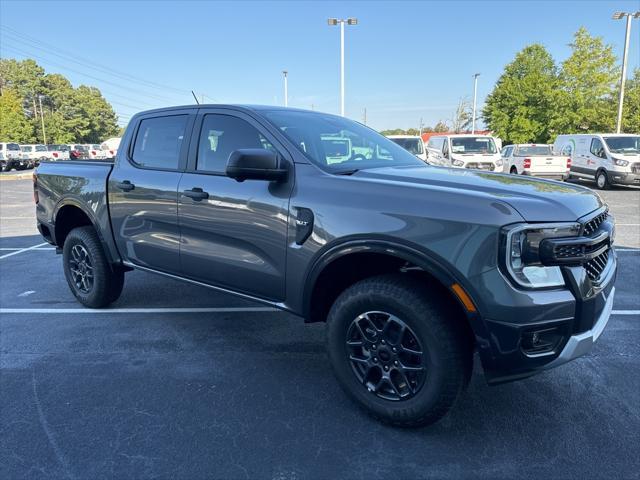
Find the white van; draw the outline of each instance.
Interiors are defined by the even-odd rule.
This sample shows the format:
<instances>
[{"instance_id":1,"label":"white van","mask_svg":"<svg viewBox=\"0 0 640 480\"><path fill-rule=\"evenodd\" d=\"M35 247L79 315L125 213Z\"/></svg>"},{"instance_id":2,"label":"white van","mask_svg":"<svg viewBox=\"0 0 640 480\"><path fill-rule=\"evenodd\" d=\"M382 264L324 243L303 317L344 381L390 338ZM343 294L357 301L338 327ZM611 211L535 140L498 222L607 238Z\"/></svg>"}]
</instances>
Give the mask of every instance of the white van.
<instances>
[{"instance_id":1,"label":"white van","mask_svg":"<svg viewBox=\"0 0 640 480\"><path fill-rule=\"evenodd\" d=\"M492 136L467 134L450 134L452 135L432 136L427 144L428 156L428 163L435 165L460 168L475 169L499 172L503 172L503 163L498 146L502 143Z\"/></svg>"},{"instance_id":2,"label":"white van","mask_svg":"<svg viewBox=\"0 0 640 480\"><path fill-rule=\"evenodd\" d=\"M634 134L576 134L574 135L559 135L554 144L554 151L564 156L570 156L572 160L570 173L571 177L595 180L598 189L607 189L613 184L640 185L640 135Z\"/></svg>"},{"instance_id":3,"label":"white van","mask_svg":"<svg viewBox=\"0 0 640 480\"><path fill-rule=\"evenodd\" d=\"M427 160L427 155L423 140L420 136L406 135L388 135L387 137L395 143L399 145L422 160L426 162Z\"/></svg>"}]
</instances>

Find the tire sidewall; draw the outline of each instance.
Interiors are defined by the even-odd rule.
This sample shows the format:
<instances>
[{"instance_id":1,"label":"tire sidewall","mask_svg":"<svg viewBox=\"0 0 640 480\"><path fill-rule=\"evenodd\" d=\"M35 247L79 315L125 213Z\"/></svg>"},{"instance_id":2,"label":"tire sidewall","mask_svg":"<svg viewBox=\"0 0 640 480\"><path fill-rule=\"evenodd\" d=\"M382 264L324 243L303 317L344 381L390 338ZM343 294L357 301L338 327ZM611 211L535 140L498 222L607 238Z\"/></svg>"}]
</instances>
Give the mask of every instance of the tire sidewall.
<instances>
[{"instance_id":1,"label":"tire sidewall","mask_svg":"<svg viewBox=\"0 0 640 480\"><path fill-rule=\"evenodd\" d=\"M424 301L410 306L405 305L386 295L376 292L370 292L349 299L343 302L337 301L329 315L327 333L328 354L336 376L347 393L377 416L393 421L396 419L401 422L406 417L419 418L438 405L443 386L446 382L446 366L443 362L446 356L441 344L429 327L428 316L434 312ZM353 373L348 357L346 345L346 333L351 323L359 314L374 310L384 311L396 316L408 325L417 336L423 350L423 359L426 370L426 377L420 390L410 399L397 401L385 400L368 391ZM419 315L416 307L423 308L423 316Z\"/></svg>"},{"instance_id":2,"label":"tire sidewall","mask_svg":"<svg viewBox=\"0 0 640 480\"><path fill-rule=\"evenodd\" d=\"M84 305L93 308L103 306L106 288L105 281L105 261L101 254L100 245L96 245L94 240L88 231L83 228L79 228L71 231L65 240L63 248L63 268L65 277L74 296ZM89 293L85 293L78 290L72 277L70 270L69 262L71 258L71 250L76 245L81 245L88 253L93 269L93 285Z\"/></svg>"}]
</instances>

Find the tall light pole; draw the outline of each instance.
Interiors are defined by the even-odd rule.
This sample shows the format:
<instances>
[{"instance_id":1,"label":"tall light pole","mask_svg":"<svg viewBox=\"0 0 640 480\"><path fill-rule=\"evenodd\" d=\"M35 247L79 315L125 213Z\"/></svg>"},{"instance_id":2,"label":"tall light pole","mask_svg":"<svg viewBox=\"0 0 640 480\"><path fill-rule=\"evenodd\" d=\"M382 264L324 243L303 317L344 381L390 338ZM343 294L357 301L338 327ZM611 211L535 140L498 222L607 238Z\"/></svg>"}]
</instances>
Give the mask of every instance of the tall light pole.
<instances>
[{"instance_id":1,"label":"tall light pole","mask_svg":"<svg viewBox=\"0 0 640 480\"><path fill-rule=\"evenodd\" d=\"M341 116L345 116L345 92L344 69L344 27L345 23L348 25L357 25L358 22L356 18L350 18L344 19L328 18L328 25L333 26L340 24L340 97L341 95L340 106Z\"/></svg>"},{"instance_id":2,"label":"tall light pole","mask_svg":"<svg viewBox=\"0 0 640 480\"><path fill-rule=\"evenodd\" d=\"M284 106L287 107L288 105L288 81L287 74L288 76L288 71L284 70L282 71L284 78Z\"/></svg>"},{"instance_id":3,"label":"tall light pole","mask_svg":"<svg viewBox=\"0 0 640 480\"><path fill-rule=\"evenodd\" d=\"M475 132L476 109L477 91L477 80L480 75L480 73L476 73L473 75L474 79L474 90L473 99L472 120L472 132L470 133L474 134Z\"/></svg>"},{"instance_id":4,"label":"tall light pole","mask_svg":"<svg viewBox=\"0 0 640 480\"><path fill-rule=\"evenodd\" d=\"M39 105L40 107L41 121L43 137L43 144L47 145L46 144L46 137L44 119L44 112L42 106L42 96L44 95L38 95Z\"/></svg>"},{"instance_id":5,"label":"tall light pole","mask_svg":"<svg viewBox=\"0 0 640 480\"><path fill-rule=\"evenodd\" d=\"M619 100L616 129L616 133L621 133L621 128L623 107L625 83L626 82L627 60L631 26L631 22L632 18L640 18L640 11L634 12L615 12L613 16L613 20L619 20L626 17L626 28L622 70L620 84Z\"/></svg>"}]
</instances>

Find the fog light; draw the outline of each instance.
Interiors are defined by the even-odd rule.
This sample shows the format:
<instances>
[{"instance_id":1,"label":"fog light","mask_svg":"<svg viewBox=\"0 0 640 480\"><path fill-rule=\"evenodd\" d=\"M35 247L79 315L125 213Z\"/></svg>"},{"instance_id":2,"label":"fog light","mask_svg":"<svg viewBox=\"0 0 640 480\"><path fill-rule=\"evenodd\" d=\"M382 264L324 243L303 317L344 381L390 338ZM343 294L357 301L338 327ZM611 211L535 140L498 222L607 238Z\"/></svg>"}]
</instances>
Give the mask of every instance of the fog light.
<instances>
[{"instance_id":1,"label":"fog light","mask_svg":"<svg viewBox=\"0 0 640 480\"><path fill-rule=\"evenodd\" d=\"M560 326L524 332L521 339L521 348L524 353L529 356L534 356L546 354L554 352L565 336L565 329Z\"/></svg>"}]
</instances>

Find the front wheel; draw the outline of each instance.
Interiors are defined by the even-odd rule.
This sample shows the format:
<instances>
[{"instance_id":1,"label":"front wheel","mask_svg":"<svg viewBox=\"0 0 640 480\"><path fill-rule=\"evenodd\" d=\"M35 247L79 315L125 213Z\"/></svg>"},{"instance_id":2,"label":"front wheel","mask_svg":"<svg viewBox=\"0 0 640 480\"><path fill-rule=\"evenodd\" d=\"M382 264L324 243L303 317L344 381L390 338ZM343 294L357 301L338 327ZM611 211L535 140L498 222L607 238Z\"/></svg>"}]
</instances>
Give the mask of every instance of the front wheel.
<instances>
[{"instance_id":1,"label":"front wheel","mask_svg":"<svg viewBox=\"0 0 640 480\"><path fill-rule=\"evenodd\" d=\"M517 169L515 166L512 166L510 170L510 174L516 175L518 174Z\"/></svg>"},{"instance_id":2,"label":"front wheel","mask_svg":"<svg viewBox=\"0 0 640 480\"><path fill-rule=\"evenodd\" d=\"M608 190L610 187L610 183L607 174L605 170L601 170L597 172L596 177L596 183L597 187L601 190Z\"/></svg>"},{"instance_id":3,"label":"front wheel","mask_svg":"<svg viewBox=\"0 0 640 480\"><path fill-rule=\"evenodd\" d=\"M65 277L72 292L79 302L90 308L102 308L115 301L121 294L124 283L124 272L120 269L114 268L108 263L99 239L93 227L86 226L73 229L66 237L63 248L63 261Z\"/></svg>"},{"instance_id":4,"label":"front wheel","mask_svg":"<svg viewBox=\"0 0 640 480\"><path fill-rule=\"evenodd\" d=\"M413 427L435 423L449 411L468 383L472 366L472 345L456 309L442 301L436 292L418 285L406 275L383 275L358 282L343 292L331 308L327 322L327 348L331 364L340 384L350 396L376 418L396 426Z\"/></svg>"}]
</instances>

